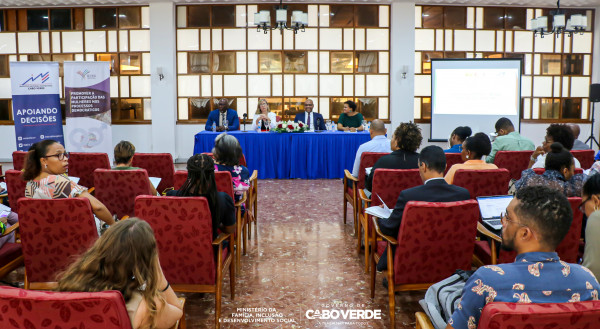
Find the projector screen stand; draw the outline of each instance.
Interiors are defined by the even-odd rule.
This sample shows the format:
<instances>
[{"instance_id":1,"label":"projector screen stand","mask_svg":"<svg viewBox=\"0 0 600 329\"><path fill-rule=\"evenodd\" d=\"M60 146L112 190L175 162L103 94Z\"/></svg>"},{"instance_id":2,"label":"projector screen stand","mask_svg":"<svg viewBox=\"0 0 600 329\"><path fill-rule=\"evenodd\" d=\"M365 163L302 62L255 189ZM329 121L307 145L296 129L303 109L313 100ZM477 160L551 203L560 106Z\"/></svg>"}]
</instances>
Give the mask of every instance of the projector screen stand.
<instances>
[{"instance_id":1,"label":"projector screen stand","mask_svg":"<svg viewBox=\"0 0 600 329\"><path fill-rule=\"evenodd\" d=\"M590 148L593 148L593 143L595 143L597 147L599 147L600 149L600 145L598 141L594 136L594 130L595 106L595 102L592 102L592 109L591 126L591 130L590 135L585 142L585 144L590 143Z\"/></svg>"}]
</instances>

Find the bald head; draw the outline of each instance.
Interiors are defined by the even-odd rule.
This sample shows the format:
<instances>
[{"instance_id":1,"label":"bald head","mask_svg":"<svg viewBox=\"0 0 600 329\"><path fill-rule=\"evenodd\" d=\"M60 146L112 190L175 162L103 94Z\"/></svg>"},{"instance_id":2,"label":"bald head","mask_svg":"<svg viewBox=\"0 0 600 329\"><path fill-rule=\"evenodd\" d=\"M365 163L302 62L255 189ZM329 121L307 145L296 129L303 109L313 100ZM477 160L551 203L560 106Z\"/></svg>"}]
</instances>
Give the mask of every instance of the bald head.
<instances>
[{"instance_id":1,"label":"bald head","mask_svg":"<svg viewBox=\"0 0 600 329\"><path fill-rule=\"evenodd\" d=\"M387 130L383 121L379 119L376 119L371 122L370 129L370 133L372 138L375 136L381 135L385 135L387 132Z\"/></svg>"},{"instance_id":2,"label":"bald head","mask_svg":"<svg viewBox=\"0 0 600 329\"><path fill-rule=\"evenodd\" d=\"M568 124L568 125L571 129L573 133L575 139L579 139L578 138L580 134L580 128L578 124L576 124L570 123L572 124Z\"/></svg>"}]
</instances>

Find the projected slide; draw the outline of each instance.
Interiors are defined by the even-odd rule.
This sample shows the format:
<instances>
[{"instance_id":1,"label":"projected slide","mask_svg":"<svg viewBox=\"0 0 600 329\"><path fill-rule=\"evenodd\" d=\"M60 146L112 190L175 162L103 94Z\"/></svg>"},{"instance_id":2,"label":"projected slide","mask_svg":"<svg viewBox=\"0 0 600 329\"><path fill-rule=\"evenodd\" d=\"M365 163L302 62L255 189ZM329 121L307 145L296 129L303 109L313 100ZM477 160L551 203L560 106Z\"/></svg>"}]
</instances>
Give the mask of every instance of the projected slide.
<instances>
[{"instance_id":1,"label":"projected slide","mask_svg":"<svg viewBox=\"0 0 600 329\"><path fill-rule=\"evenodd\" d=\"M494 131L494 124L500 117L508 117L517 128L519 123L521 99L520 94L521 68L521 59L464 59L456 60L434 59L432 62L431 139L448 139L452 131L458 126L470 126L473 132L482 132L489 133Z\"/></svg>"}]
</instances>

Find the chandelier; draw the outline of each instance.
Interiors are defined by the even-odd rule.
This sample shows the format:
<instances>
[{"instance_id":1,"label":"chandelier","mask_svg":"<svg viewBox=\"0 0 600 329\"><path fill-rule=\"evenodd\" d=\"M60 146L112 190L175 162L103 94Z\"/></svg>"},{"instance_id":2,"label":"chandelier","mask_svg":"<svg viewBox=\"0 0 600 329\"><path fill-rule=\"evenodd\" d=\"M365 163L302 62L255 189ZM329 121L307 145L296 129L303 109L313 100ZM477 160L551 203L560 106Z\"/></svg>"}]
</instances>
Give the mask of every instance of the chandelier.
<instances>
[{"instance_id":1,"label":"chandelier","mask_svg":"<svg viewBox=\"0 0 600 329\"><path fill-rule=\"evenodd\" d=\"M292 11L291 20L291 26L287 26L287 6L282 5L282 0L280 0L280 4L276 8L276 21L275 26L271 27L271 19L269 10L262 10L259 12L254 14L254 22L257 27L257 32L264 31L264 34L271 30L279 29L282 34L284 30L293 30L296 35L298 30L305 31L305 27L308 26L308 14L301 11Z\"/></svg>"},{"instance_id":2,"label":"chandelier","mask_svg":"<svg viewBox=\"0 0 600 329\"><path fill-rule=\"evenodd\" d=\"M579 14L571 15L569 19L566 19L565 11L560 9L560 0L557 0L557 9L549 12L553 17L552 30L548 30L548 16L542 16L531 20L531 29L534 33L535 37L538 33L542 39L545 35L556 34L557 39L561 35L566 33L569 37L578 32L582 34L586 30L587 24L587 16Z\"/></svg>"}]
</instances>

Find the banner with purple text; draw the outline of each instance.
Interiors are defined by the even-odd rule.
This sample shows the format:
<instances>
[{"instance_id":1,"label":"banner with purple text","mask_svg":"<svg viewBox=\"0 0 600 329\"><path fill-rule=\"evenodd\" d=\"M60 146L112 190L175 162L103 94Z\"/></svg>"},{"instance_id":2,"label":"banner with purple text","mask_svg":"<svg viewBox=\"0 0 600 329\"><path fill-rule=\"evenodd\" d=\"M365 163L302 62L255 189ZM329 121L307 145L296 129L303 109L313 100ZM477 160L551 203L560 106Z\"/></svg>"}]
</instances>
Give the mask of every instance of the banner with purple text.
<instances>
[{"instance_id":1,"label":"banner with purple text","mask_svg":"<svg viewBox=\"0 0 600 329\"><path fill-rule=\"evenodd\" d=\"M65 99L66 103L66 125L65 138L68 150L74 152L96 152L107 153L112 162L113 152L111 122L110 89L110 75L109 62L64 62Z\"/></svg>"},{"instance_id":2,"label":"banner with purple text","mask_svg":"<svg viewBox=\"0 0 600 329\"><path fill-rule=\"evenodd\" d=\"M13 114L17 151L27 151L32 144L45 139L53 139L64 144L59 89L59 64L55 62L10 62L10 68Z\"/></svg>"}]
</instances>

